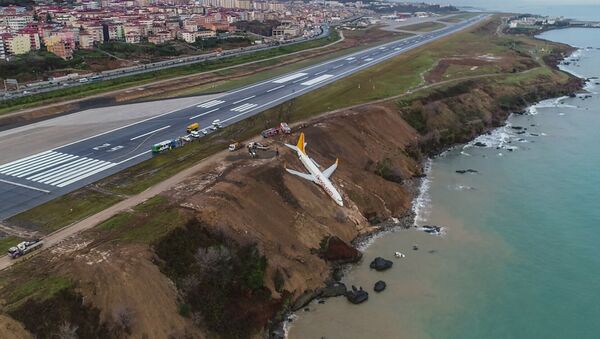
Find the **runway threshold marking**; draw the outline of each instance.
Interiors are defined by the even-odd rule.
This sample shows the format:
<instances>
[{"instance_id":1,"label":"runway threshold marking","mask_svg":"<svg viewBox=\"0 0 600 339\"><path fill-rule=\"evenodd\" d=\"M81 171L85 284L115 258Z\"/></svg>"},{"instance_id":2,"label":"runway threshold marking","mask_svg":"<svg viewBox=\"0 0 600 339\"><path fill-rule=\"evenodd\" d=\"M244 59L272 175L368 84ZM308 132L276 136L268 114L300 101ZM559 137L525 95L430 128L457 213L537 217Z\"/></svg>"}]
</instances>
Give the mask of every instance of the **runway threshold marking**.
<instances>
[{"instance_id":1,"label":"runway threshold marking","mask_svg":"<svg viewBox=\"0 0 600 339\"><path fill-rule=\"evenodd\" d=\"M223 103L226 101L218 100L211 100L213 101L206 102L202 104L196 106L196 107L201 108L209 108Z\"/></svg>"},{"instance_id":2,"label":"runway threshold marking","mask_svg":"<svg viewBox=\"0 0 600 339\"><path fill-rule=\"evenodd\" d=\"M167 129L171 127L171 125L167 125L167 126L162 127L152 131L139 135L130 139L130 141L131 141L147 136L162 130Z\"/></svg>"},{"instance_id":3,"label":"runway threshold marking","mask_svg":"<svg viewBox=\"0 0 600 339\"><path fill-rule=\"evenodd\" d=\"M2 179L0 179L0 182L20 187L25 188L32 190L38 191L49 194L51 192L48 190L43 189L27 185L14 182Z\"/></svg>"},{"instance_id":4,"label":"runway threshold marking","mask_svg":"<svg viewBox=\"0 0 600 339\"><path fill-rule=\"evenodd\" d=\"M248 103L231 109L231 111L243 112L253 108L257 106L257 104L254 104Z\"/></svg>"}]
</instances>

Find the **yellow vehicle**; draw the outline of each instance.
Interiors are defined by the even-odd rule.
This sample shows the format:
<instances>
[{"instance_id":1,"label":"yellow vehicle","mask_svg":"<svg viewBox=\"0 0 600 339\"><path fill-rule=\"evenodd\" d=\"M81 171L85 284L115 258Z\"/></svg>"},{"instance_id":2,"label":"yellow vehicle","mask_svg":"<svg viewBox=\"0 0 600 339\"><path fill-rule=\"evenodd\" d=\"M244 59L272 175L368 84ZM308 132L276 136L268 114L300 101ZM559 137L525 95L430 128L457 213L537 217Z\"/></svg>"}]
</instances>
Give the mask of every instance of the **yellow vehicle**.
<instances>
[{"instance_id":1,"label":"yellow vehicle","mask_svg":"<svg viewBox=\"0 0 600 339\"><path fill-rule=\"evenodd\" d=\"M187 126L187 130L186 128L187 133L191 133L193 131L197 131L199 128L200 127L198 123L196 122L197 123L193 123Z\"/></svg>"}]
</instances>

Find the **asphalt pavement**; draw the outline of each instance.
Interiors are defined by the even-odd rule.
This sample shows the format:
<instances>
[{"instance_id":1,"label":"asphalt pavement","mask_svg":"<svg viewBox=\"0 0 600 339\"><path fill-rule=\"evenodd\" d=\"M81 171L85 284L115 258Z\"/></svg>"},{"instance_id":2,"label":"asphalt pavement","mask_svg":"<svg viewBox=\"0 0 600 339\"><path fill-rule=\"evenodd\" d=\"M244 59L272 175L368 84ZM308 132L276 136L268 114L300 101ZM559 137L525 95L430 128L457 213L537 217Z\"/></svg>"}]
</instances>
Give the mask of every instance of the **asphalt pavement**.
<instances>
[{"instance_id":1,"label":"asphalt pavement","mask_svg":"<svg viewBox=\"0 0 600 339\"><path fill-rule=\"evenodd\" d=\"M127 125L0 165L0 221L127 168L155 156L151 150L152 145L184 135L189 124L197 121L203 130L209 131L214 120L218 119L223 126L231 125L291 99L312 91L400 54L463 29L485 19L488 15L481 15L430 33L391 42L344 56L274 78L228 92L217 99L197 103L186 108L169 112Z\"/></svg>"}]
</instances>

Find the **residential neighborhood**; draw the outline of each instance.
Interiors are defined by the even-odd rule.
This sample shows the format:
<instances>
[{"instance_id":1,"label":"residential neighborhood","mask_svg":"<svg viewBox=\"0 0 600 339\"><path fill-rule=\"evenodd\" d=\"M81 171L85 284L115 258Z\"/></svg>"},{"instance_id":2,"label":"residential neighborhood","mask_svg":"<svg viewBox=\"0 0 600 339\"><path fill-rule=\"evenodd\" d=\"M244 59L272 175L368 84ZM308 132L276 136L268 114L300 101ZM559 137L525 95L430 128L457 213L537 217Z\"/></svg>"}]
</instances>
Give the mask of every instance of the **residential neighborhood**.
<instances>
[{"instance_id":1,"label":"residential neighborhood","mask_svg":"<svg viewBox=\"0 0 600 339\"><path fill-rule=\"evenodd\" d=\"M24 54L44 48L48 51L66 60L72 59L74 51L81 49L92 49L96 46L111 41L117 41L133 44L146 43L161 44L174 40L180 40L190 44L200 39L239 32L240 22L253 22L258 24L248 26L255 27L266 23L268 30L264 35L264 29L256 32L249 31L253 36L253 41L260 43L273 40L277 41L309 35L314 28L322 23L336 21L356 14L361 2L343 4L335 2L313 2L307 5L302 2L290 2L284 3L269 1L237 0L201 0L197 1L141 0L102 0L98 1L76 1L72 6L62 5L37 5L30 9L18 6L0 7L0 59L9 60L14 56Z\"/></svg>"}]
</instances>

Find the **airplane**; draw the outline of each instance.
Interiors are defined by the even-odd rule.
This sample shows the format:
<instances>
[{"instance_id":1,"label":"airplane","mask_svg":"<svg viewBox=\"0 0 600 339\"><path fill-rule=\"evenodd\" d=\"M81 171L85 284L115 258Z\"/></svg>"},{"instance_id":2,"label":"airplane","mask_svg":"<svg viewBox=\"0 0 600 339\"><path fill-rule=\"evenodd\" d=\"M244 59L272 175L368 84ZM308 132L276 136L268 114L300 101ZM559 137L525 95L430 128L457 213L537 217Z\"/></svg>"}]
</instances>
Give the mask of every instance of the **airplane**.
<instances>
[{"instance_id":1,"label":"airplane","mask_svg":"<svg viewBox=\"0 0 600 339\"><path fill-rule=\"evenodd\" d=\"M306 144L304 140L304 133L301 133L296 146L288 144L284 144L298 153L297 154L300 160L309 172L310 173L304 173L286 168L286 171L292 174L315 183L325 190L325 191L339 206L343 206L343 201L340 194L333 185L329 178L337 168L338 162L336 158L336 162L324 171L321 171L318 164L306 154L305 148Z\"/></svg>"}]
</instances>

